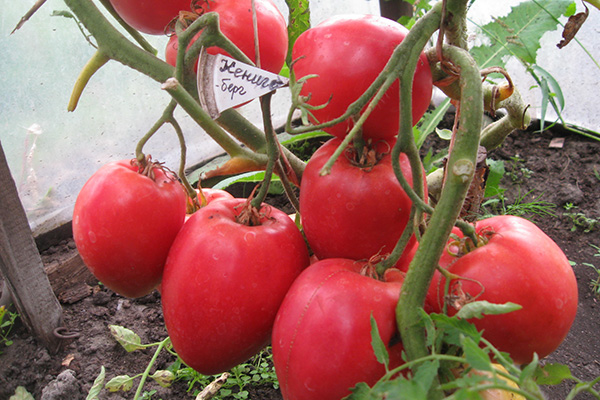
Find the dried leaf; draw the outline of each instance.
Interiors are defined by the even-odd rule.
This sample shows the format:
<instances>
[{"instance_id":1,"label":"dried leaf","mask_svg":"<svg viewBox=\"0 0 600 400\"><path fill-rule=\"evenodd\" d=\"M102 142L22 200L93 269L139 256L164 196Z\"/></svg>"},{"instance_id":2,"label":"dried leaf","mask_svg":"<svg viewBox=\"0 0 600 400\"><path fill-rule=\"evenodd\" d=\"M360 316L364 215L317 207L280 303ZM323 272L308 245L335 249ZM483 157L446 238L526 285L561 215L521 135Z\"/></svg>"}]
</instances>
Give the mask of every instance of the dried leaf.
<instances>
[{"instance_id":1,"label":"dried leaf","mask_svg":"<svg viewBox=\"0 0 600 400\"><path fill-rule=\"evenodd\" d=\"M563 39L556 46L560 49L564 47L574 38L581 27L586 20L589 14L589 10L584 2L585 12L581 12L577 14L570 16L567 22L564 27L562 35Z\"/></svg>"},{"instance_id":2,"label":"dried leaf","mask_svg":"<svg viewBox=\"0 0 600 400\"><path fill-rule=\"evenodd\" d=\"M17 25L13 30L11 33L12 34L21 28L33 15L46 1L47 0L38 0L28 11L21 19Z\"/></svg>"}]
</instances>

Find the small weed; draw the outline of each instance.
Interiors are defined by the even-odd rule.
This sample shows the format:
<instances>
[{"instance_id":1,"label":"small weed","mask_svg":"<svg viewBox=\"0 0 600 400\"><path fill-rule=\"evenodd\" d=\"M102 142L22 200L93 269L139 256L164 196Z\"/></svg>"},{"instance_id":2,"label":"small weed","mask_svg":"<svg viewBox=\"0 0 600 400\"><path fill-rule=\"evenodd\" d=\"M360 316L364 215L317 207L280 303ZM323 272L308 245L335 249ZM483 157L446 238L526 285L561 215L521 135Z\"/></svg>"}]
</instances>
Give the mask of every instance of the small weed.
<instances>
[{"instance_id":1,"label":"small weed","mask_svg":"<svg viewBox=\"0 0 600 400\"><path fill-rule=\"evenodd\" d=\"M530 201L526 201L526 198L531 194L531 190L523 195L519 194L511 205L509 204L503 192L500 192L495 196L486 200L482 205L483 214L483 218L487 218L496 215L513 215L523 217L530 215L541 216L549 216L556 217L553 211L556 206L555 204L542 199L541 196Z\"/></svg>"},{"instance_id":2,"label":"small weed","mask_svg":"<svg viewBox=\"0 0 600 400\"><path fill-rule=\"evenodd\" d=\"M17 312L12 312L8 310L5 306L0 306L0 343L6 347L10 346L13 342L8 337L13 327L18 316ZM0 354L2 353L0 350Z\"/></svg>"},{"instance_id":3,"label":"small weed","mask_svg":"<svg viewBox=\"0 0 600 400\"><path fill-rule=\"evenodd\" d=\"M216 400L233 399L245 399L249 398L248 386L269 385L276 389L279 387L272 361L272 354L269 346L246 363L238 365L231 370L228 377L222 385L220 391L212 398ZM183 363L179 359L168 369L175 373L177 380L188 381L188 392L192 390L197 385L203 388L207 386L221 375L206 376L199 373L191 368L183 366ZM198 389L193 395L197 395Z\"/></svg>"},{"instance_id":4,"label":"small weed","mask_svg":"<svg viewBox=\"0 0 600 400\"><path fill-rule=\"evenodd\" d=\"M533 171L527 168L523 164L524 160L517 155L512 157L509 163L510 168L506 171L506 175L510 178L513 183L521 183L525 180L531 178Z\"/></svg>"},{"instance_id":5,"label":"small weed","mask_svg":"<svg viewBox=\"0 0 600 400\"><path fill-rule=\"evenodd\" d=\"M581 264L585 265L594 269L598 276L590 282L590 287L595 296L599 299L600 299L600 268L596 267L594 264L588 263L583 263ZM596 246L597 245L590 244L596 251L596 252L593 257L600 257L600 247Z\"/></svg>"},{"instance_id":6,"label":"small weed","mask_svg":"<svg viewBox=\"0 0 600 400\"><path fill-rule=\"evenodd\" d=\"M594 230L598 227L599 220L594 218L588 217L585 213L573 211L577 209L577 207L571 203L567 203L563 206L566 212L561 215L570 218L572 224L571 231L575 231L579 228L583 229L586 234Z\"/></svg>"}]
</instances>

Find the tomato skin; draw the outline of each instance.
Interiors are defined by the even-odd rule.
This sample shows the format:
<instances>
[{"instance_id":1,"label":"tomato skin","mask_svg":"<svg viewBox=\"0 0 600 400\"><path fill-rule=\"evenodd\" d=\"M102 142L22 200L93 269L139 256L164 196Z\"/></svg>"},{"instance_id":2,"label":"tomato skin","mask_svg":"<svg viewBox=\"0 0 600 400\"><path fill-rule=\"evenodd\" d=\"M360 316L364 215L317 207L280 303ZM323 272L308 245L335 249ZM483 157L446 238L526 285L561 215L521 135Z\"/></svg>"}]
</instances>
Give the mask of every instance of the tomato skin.
<instances>
[{"instance_id":1,"label":"tomato skin","mask_svg":"<svg viewBox=\"0 0 600 400\"><path fill-rule=\"evenodd\" d=\"M362 169L356 166L343 154L338 158L329 175L320 176L320 170L342 141L337 138L333 138L321 146L313 155L307 164L301 182L300 199L300 209L304 231L310 245L318 259L322 259L338 257L358 260L367 259L379 253L385 254L391 252L408 222L412 202L397 180L391 164L391 155L387 154L371 169ZM400 164L405 177L412 186L411 166L406 155L401 153ZM395 142L391 141L389 145L383 142L378 143L380 151L389 151ZM405 253L416 244L416 240L412 238Z\"/></svg>"},{"instance_id":2,"label":"tomato skin","mask_svg":"<svg viewBox=\"0 0 600 400\"><path fill-rule=\"evenodd\" d=\"M574 273L565 255L555 242L531 222L519 217L504 215L479 221L476 226L477 232L486 231L493 232L488 243L460 257L456 257L446 252L440 260L440 265L457 275L480 282L486 290L477 299L497 303L513 302L522 306L521 310L502 315L488 315L472 321L479 330L483 330L483 336L502 351L508 352L517 364L530 362L535 351L541 359L554 351L565 338L575 318L578 300L578 291ZM442 311L445 279L436 271L428 295L428 301L437 313ZM470 280L461 280L462 290L472 296L479 294L482 289L480 285ZM448 306L448 313L453 316L457 310ZM454 232L463 237L459 230Z\"/></svg>"},{"instance_id":3,"label":"tomato skin","mask_svg":"<svg viewBox=\"0 0 600 400\"><path fill-rule=\"evenodd\" d=\"M358 99L379 74L391 56L395 48L404 38L408 32L402 25L383 17L371 15L338 15L330 18L301 34L294 45L292 55L296 61L293 68L297 79L314 73L319 76L307 80L302 89L302 96L311 96L309 104L316 106L328 103L324 108L312 111L318 122L325 122L341 116L352 102ZM390 138L397 135L399 126L399 85L397 80L389 89L362 127L364 138ZM413 83L412 122L416 124L428 108L432 93L432 79L431 72L426 56L422 53L417 66ZM343 138L353 125L349 119L324 130L335 136Z\"/></svg>"},{"instance_id":4,"label":"tomato skin","mask_svg":"<svg viewBox=\"0 0 600 400\"><path fill-rule=\"evenodd\" d=\"M124 296L133 298L142 296L152 291L160 282L164 265L172 242L183 224L186 210L186 195L181 183L166 176L161 168L154 168L155 180L138 173L137 166L132 165L130 160L123 160L104 165L87 181L79 193L75 204L73 216L73 233L75 242L83 261L97 279L110 289Z\"/></svg>"},{"instance_id":5,"label":"tomato skin","mask_svg":"<svg viewBox=\"0 0 600 400\"><path fill-rule=\"evenodd\" d=\"M109 0L117 13L132 27L141 32L154 35L161 35L165 33L165 29L170 22L179 15L181 10L190 11L190 0Z\"/></svg>"},{"instance_id":6,"label":"tomato skin","mask_svg":"<svg viewBox=\"0 0 600 400\"><path fill-rule=\"evenodd\" d=\"M370 321L371 313L377 322L381 337L390 355L390 369L401 365L402 344L398 341L390 347L390 341L397 338L395 311L401 288L401 282L383 282L361 275L360 271L364 264L346 259L326 259L312 265L302 272L291 287L282 304L275 321L272 338L273 361L284 400L337 400L350 394L350 389L360 381L372 385L385 373L384 366L377 361L372 346Z\"/></svg>"},{"instance_id":7,"label":"tomato skin","mask_svg":"<svg viewBox=\"0 0 600 400\"><path fill-rule=\"evenodd\" d=\"M211 188L202 188L202 192L208 204L214 201L228 199L233 199L234 197L233 195L228 192L224 190Z\"/></svg>"},{"instance_id":8,"label":"tomato skin","mask_svg":"<svg viewBox=\"0 0 600 400\"><path fill-rule=\"evenodd\" d=\"M281 211L265 205L260 211L266 215L259 226L247 226L237 223L235 219L246 199L232 199L213 202L194 213L179 233L171 249L165 268L162 284L162 303L165 323L174 348L186 364L198 371L207 375L223 372L248 359L268 344L276 313L286 293L293 281L309 263L308 251L301 233L291 219Z\"/></svg>"},{"instance_id":9,"label":"tomato skin","mask_svg":"<svg viewBox=\"0 0 600 400\"><path fill-rule=\"evenodd\" d=\"M288 39L286 21L284 17L271 0L255 0L257 15L259 44L261 68L274 73L279 73L284 64L288 46ZM224 35L228 37L247 57L256 62L251 6L251 0L216 0L210 3L210 8L205 6L205 10L219 13L220 28ZM168 63L175 66L178 47L178 37L174 34L167 44L165 56ZM219 54L230 55L218 47L208 47L207 52L214 55Z\"/></svg>"}]
</instances>

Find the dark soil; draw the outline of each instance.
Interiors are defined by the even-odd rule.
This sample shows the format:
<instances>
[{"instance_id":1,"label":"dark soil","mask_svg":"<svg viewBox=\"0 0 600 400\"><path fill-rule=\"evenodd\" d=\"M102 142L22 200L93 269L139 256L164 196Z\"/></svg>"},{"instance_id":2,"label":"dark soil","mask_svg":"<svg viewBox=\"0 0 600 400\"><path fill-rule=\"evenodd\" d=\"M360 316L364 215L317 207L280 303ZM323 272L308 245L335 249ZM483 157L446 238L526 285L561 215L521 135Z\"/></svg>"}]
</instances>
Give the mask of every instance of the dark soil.
<instances>
[{"instance_id":1,"label":"dark soil","mask_svg":"<svg viewBox=\"0 0 600 400\"><path fill-rule=\"evenodd\" d=\"M527 215L556 241L573 263L579 286L580 301L577 318L567 338L558 350L542 362L566 364L577 378L588 381L600 376L600 321L598 301L589 284L600 276L588 264L600 265L599 250L591 245L600 246L600 228L593 220L600 220L600 143L557 129L545 133L519 132L509 137L502 149L492 152L490 158L504 160L508 171L500 186L508 188L506 195L508 203L526 194L524 201L544 200L557 206L550 211L555 215ZM23 386L38 399L84 399L103 365L106 369L107 379L123 374L133 375L143 372L154 351L150 349L128 353L109 335L108 324L121 325L133 330L141 337L143 343L157 342L166 337L160 305L160 295L156 292L136 300L122 298L101 286L95 286L93 294L73 304L63 304L65 326L71 331L80 333L80 338L67 340L58 354L50 354L31 337L22 325L17 324L10 335L13 345L0 349L0 400L8 399L18 386ZM177 399L194 398L191 392L187 392L187 383L180 381L165 389L152 382L147 383L146 390L157 390L152 399ZM75 251L72 240L68 239L43 252L44 262L49 263ZM250 389L250 399L282 399L278 390L265 386ZM544 388L549 400L564 399L572 384ZM164 351L158 358L156 368L165 369L176 359ZM131 399L134 389L127 393L114 393L102 392L101 399ZM549 148L551 140L557 137L564 137L564 146L560 148ZM567 203L576 206L569 211L564 210ZM580 395L576 399L591 399L589 395ZM581 213L584 217L566 214Z\"/></svg>"}]
</instances>

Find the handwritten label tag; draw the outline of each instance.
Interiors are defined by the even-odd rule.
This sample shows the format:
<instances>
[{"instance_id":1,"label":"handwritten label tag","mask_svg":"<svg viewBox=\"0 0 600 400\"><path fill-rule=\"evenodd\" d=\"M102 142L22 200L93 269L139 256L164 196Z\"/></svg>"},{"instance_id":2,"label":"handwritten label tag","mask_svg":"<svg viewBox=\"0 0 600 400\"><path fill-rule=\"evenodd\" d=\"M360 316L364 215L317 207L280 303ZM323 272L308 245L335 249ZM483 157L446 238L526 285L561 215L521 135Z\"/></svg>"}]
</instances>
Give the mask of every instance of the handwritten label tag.
<instances>
[{"instance_id":1,"label":"handwritten label tag","mask_svg":"<svg viewBox=\"0 0 600 400\"><path fill-rule=\"evenodd\" d=\"M288 85L289 79L241 62L222 54L212 55L202 51L199 60L197 81L201 105L213 119L217 118L221 112L252 100L277 89Z\"/></svg>"}]
</instances>

